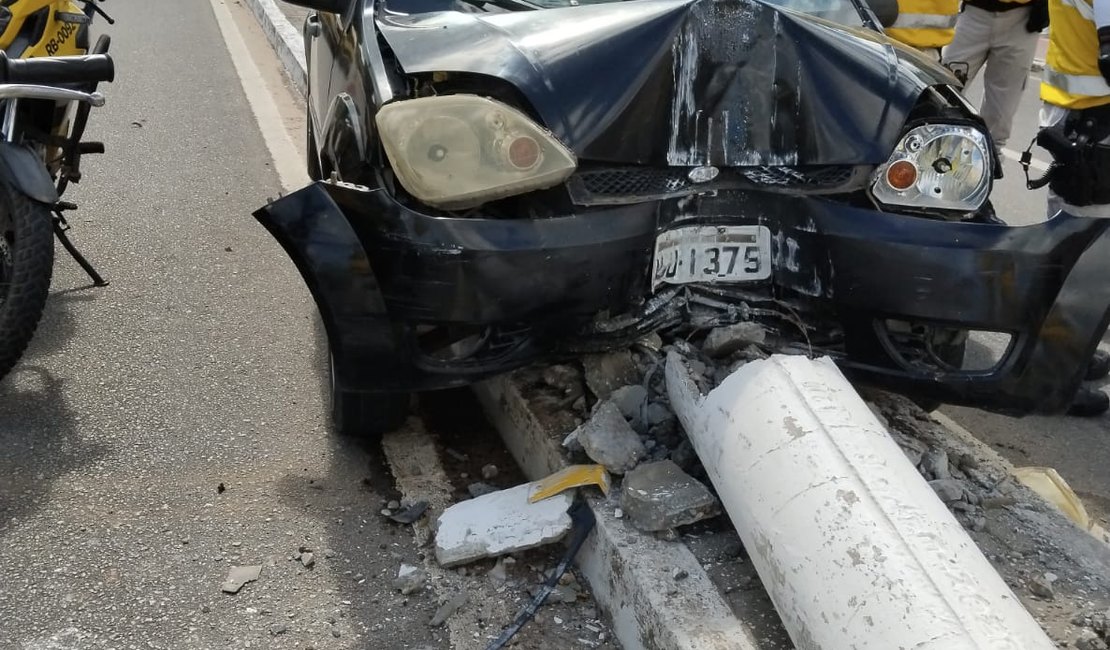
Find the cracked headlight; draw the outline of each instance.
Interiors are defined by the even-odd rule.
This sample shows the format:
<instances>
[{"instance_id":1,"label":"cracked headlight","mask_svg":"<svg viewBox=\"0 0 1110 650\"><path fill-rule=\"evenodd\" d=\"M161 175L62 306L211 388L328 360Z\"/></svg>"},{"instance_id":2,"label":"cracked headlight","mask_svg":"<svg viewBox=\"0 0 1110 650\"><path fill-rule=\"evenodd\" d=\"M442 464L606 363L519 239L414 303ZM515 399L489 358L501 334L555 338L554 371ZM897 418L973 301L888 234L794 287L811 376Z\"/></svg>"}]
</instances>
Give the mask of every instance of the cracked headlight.
<instances>
[{"instance_id":1,"label":"cracked headlight","mask_svg":"<svg viewBox=\"0 0 1110 650\"><path fill-rule=\"evenodd\" d=\"M931 124L913 128L905 134L888 161L878 169L872 188L876 200L887 206L900 206L921 209L975 211L983 204L991 190L993 174L993 160L990 146L984 133L974 127L958 125Z\"/></svg>"},{"instance_id":2,"label":"cracked headlight","mask_svg":"<svg viewBox=\"0 0 1110 650\"><path fill-rule=\"evenodd\" d=\"M553 186L562 182L577 168L574 154L525 114L503 103L473 95L447 95L399 101L382 107L375 118L385 151L402 186L420 201L441 209L466 209L493 200Z\"/></svg>"}]
</instances>

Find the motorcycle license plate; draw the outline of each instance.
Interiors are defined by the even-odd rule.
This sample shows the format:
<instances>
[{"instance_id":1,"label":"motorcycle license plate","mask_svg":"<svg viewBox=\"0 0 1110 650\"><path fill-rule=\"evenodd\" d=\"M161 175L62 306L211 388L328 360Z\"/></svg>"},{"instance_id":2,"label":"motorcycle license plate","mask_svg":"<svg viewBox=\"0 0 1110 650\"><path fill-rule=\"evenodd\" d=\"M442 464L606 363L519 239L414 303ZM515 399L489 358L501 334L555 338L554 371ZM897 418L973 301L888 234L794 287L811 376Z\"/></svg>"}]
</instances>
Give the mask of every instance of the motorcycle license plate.
<instances>
[{"instance_id":1,"label":"motorcycle license plate","mask_svg":"<svg viewBox=\"0 0 1110 650\"><path fill-rule=\"evenodd\" d=\"M767 280L771 274L771 238L769 229L764 226L693 226L670 230L659 235L656 242L652 275L654 291L664 284L717 283L734 283Z\"/></svg>"}]
</instances>

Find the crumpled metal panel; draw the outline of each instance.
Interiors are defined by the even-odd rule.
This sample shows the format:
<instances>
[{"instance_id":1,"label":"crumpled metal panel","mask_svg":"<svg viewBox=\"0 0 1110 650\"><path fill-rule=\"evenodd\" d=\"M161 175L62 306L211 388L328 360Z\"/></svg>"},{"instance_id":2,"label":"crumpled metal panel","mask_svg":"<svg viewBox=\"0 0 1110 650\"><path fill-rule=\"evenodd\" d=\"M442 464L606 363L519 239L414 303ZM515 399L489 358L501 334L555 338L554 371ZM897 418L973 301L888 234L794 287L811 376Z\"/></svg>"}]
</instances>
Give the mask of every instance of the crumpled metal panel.
<instances>
[{"instance_id":1,"label":"crumpled metal panel","mask_svg":"<svg viewBox=\"0 0 1110 650\"><path fill-rule=\"evenodd\" d=\"M406 73L455 72L499 77L519 89L548 128L584 159L625 164L746 166L759 165L876 164L886 161L901 132L907 115L925 87L954 81L943 71L870 30L843 26L753 0L640 0L636 1L488 15L447 11L407 16L382 14L377 25Z\"/></svg>"}]
</instances>

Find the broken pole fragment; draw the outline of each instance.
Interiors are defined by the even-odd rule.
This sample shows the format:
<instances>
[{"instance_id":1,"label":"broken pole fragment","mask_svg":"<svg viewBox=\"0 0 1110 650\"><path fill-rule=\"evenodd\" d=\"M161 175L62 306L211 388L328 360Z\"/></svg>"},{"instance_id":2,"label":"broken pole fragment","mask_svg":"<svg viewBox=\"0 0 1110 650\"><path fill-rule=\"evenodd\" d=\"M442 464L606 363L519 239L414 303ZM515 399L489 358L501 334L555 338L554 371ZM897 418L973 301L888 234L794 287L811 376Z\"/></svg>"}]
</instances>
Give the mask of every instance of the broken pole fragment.
<instances>
[{"instance_id":1,"label":"broken pole fragment","mask_svg":"<svg viewBox=\"0 0 1110 650\"><path fill-rule=\"evenodd\" d=\"M1050 649L1055 647L830 359L780 355L747 363L703 397L690 376L681 355L671 352L666 365L667 389L673 406L735 526L793 642L801 648L850 648L884 650L901 647L940 650Z\"/></svg>"}]
</instances>

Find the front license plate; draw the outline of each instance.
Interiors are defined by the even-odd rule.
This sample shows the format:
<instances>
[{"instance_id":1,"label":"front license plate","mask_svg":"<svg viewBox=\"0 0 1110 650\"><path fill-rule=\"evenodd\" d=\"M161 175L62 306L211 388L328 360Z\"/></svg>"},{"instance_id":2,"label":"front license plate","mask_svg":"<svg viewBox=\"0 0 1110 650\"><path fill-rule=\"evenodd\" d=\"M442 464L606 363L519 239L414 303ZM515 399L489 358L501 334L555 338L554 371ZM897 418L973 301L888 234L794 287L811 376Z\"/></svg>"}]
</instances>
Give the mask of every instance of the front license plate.
<instances>
[{"instance_id":1,"label":"front license plate","mask_svg":"<svg viewBox=\"0 0 1110 650\"><path fill-rule=\"evenodd\" d=\"M769 229L764 226L695 226L675 229L660 234L656 241L653 269L653 290L664 284L715 283L733 283L765 280L771 276L771 238Z\"/></svg>"}]
</instances>

